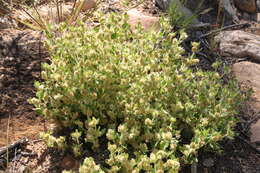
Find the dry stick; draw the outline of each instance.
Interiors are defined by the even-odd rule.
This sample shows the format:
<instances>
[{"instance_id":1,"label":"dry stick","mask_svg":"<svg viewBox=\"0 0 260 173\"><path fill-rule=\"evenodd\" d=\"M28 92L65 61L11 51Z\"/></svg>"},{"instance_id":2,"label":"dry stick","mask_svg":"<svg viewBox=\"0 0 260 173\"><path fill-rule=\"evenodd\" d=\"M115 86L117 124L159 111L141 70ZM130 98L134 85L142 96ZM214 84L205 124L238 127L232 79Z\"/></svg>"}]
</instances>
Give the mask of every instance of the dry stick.
<instances>
[{"instance_id":1,"label":"dry stick","mask_svg":"<svg viewBox=\"0 0 260 173\"><path fill-rule=\"evenodd\" d=\"M194 24L189 26L189 29L194 30L202 28L206 28L212 26L210 23L200 23L198 24Z\"/></svg>"},{"instance_id":2,"label":"dry stick","mask_svg":"<svg viewBox=\"0 0 260 173\"><path fill-rule=\"evenodd\" d=\"M75 8L77 1L78 0L74 0L73 6L71 11L70 16L73 14L73 9Z\"/></svg>"},{"instance_id":3,"label":"dry stick","mask_svg":"<svg viewBox=\"0 0 260 173\"><path fill-rule=\"evenodd\" d=\"M42 18L37 9L35 5L33 3L33 7L37 14L41 23L40 25L43 29L47 30L45 24L45 23Z\"/></svg>"},{"instance_id":4,"label":"dry stick","mask_svg":"<svg viewBox=\"0 0 260 173\"><path fill-rule=\"evenodd\" d=\"M217 27L219 19L221 10L222 8L222 1L219 1L217 14L216 25Z\"/></svg>"},{"instance_id":5,"label":"dry stick","mask_svg":"<svg viewBox=\"0 0 260 173\"><path fill-rule=\"evenodd\" d=\"M8 146L0 148L0 156L4 155L4 153L5 155L7 150L10 151L15 148L22 144L26 143L27 141L28 143L28 139L27 138L23 138L17 141L12 144L11 144Z\"/></svg>"},{"instance_id":6,"label":"dry stick","mask_svg":"<svg viewBox=\"0 0 260 173\"><path fill-rule=\"evenodd\" d=\"M17 148L15 148L15 155L14 157L16 160L17 156ZM14 172L14 170L15 166L12 167L12 172Z\"/></svg>"},{"instance_id":7,"label":"dry stick","mask_svg":"<svg viewBox=\"0 0 260 173\"><path fill-rule=\"evenodd\" d=\"M59 22L63 21L63 8L62 10L64 2L65 1L61 0L60 7L60 9L61 21Z\"/></svg>"},{"instance_id":8,"label":"dry stick","mask_svg":"<svg viewBox=\"0 0 260 173\"><path fill-rule=\"evenodd\" d=\"M67 22L70 23L71 19L75 12L75 9L77 4L77 0L75 0L73 4L72 11L71 9L70 17Z\"/></svg>"},{"instance_id":9,"label":"dry stick","mask_svg":"<svg viewBox=\"0 0 260 173\"><path fill-rule=\"evenodd\" d=\"M51 5L52 5L52 3L54 3L52 0L50 2L49 8L50 8L50 15L51 15L51 18L50 19L52 19L54 21L55 20L55 15L54 14L55 11L53 12L53 9ZM49 3L48 4L49 4Z\"/></svg>"},{"instance_id":10,"label":"dry stick","mask_svg":"<svg viewBox=\"0 0 260 173\"><path fill-rule=\"evenodd\" d=\"M21 155L24 156L28 157L29 156L34 156L32 157L37 156L37 153L33 152L29 153L30 152L21 152Z\"/></svg>"},{"instance_id":11,"label":"dry stick","mask_svg":"<svg viewBox=\"0 0 260 173\"><path fill-rule=\"evenodd\" d=\"M9 114L7 126L7 147L9 143L9 131L10 123L10 119L11 115ZM6 154L7 163L7 167L8 167L9 153L8 147L6 148L6 152L7 156Z\"/></svg>"},{"instance_id":12,"label":"dry stick","mask_svg":"<svg viewBox=\"0 0 260 173\"><path fill-rule=\"evenodd\" d=\"M60 8L60 1L58 0L56 0L56 5L58 18L58 23L62 22L61 21L61 17Z\"/></svg>"},{"instance_id":13,"label":"dry stick","mask_svg":"<svg viewBox=\"0 0 260 173\"><path fill-rule=\"evenodd\" d=\"M235 24L223 27L219 29L217 29L207 33L208 34L204 34L199 37L199 39L206 37L215 33L217 33L221 31L233 28L239 27L243 28L244 27L248 27L251 25L249 23L245 23L243 24Z\"/></svg>"},{"instance_id":14,"label":"dry stick","mask_svg":"<svg viewBox=\"0 0 260 173\"><path fill-rule=\"evenodd\" d=\"M12 11L13 9L13 0L11 0L10 4Z\"/></svg>"},{"instance_id":15,"label":"dry stick","mask_svg":"<svg viewBox=\"0 0 260 173\"><path fill-rule=\"evenodd\" d=\"M68 24L72 24L72 22L77 20L79 14L82 9L83 5L84 5L84 1L79 1L79 5L76 4L75 8L73 8L73 15L69 18L68 23Z\"/></svg>"},{"instance_id":16,"label":"dry stick","mask_svg":"<svg viewBox=\"0 0 260 173\"><path fill-rule=\"evenodd\" d=\"M36 23L41 27L43 28L42 24L41 24L29 13L22 7L20 7L22 10L23 11Z\"/></svg>"},{"instance_id":17,"label":"dry stick","mask_svg":"<svg viewBox=\"0 0 260 173\"><path fill-rule=\"evenodd\" d=\"M55 0L56 7L57 11L57 15L58 21L56 22L60 23L60 15L59 4L59 0Z\"/></svg>"},{"instance_id":18,"label":"dry stick","mask_svg":"<svg viewBox=\"0 0 260 173\"><path fill-rule=\"evenodd\" d=\"M30 143L35 143L43 141L43 139L38 139L30 141Z\"/></svg>"}]
</instances>

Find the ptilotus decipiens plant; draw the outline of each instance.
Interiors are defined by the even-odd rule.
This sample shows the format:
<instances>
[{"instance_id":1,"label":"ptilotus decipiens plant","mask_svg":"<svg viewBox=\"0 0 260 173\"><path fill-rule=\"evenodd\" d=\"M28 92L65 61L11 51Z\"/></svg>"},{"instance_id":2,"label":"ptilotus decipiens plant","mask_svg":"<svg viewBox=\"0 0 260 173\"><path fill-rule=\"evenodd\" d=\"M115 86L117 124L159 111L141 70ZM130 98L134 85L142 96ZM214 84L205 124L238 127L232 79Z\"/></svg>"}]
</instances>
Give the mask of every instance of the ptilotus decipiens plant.
<instances>
[{"instance_id":1,"label":"ptilotus decipiens plant","mask_svg":"<svg viewBox=\"0 0 260 173\"><path fill-rule=\"evenodd\" d=\"M225 85L221 82L221 77L218 73L188 68L198 62L194 53L188 57L183 56L184 50L180 45L187 35L181 31L177 40L176 33L165 32L171 29L167 19L161 19L162 32L144 32L139 25L135 31L131 30L127 20L128 16L112 13L105 16L101 15L98 19L101 24L91 29L80 23L77 27L61 27L60 32L65 34L58 38L53 37L49 32L47 44L51 53L51 63L43 65L42 77L44 81L35 83L37 90L36 97L30 100L38 113L55 122L59 128L67 132L62 136L55 137L50 133L41 134L49 146L72 151L78 157L84 153L85 146L90 146L89 150L100 151L100 141L105 141L109 155L104 164L99 165L95 163L95 158L87 157L80 168L79 172L127 172L146 172L153 173L168 172L173 173L178 172L183 164L189 164L195 161L199 150L205 148L217 148L217 142L225 138L230 138L235 134L232 130L236 122L235 115L244 98L235 82L231 80ZM193 43L193 51L198 50L198 43ZM161 40L159 47L155 47L159 40Z\"/></svg>"}]
</instances>

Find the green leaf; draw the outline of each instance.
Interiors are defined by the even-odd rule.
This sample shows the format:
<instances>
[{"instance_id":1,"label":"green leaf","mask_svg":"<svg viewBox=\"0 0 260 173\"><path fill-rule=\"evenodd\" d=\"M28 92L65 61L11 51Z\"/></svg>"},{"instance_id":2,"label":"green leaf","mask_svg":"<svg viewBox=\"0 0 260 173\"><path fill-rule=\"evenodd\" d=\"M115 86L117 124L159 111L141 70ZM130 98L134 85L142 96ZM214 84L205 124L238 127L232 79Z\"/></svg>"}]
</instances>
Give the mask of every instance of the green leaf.
<instances>
[{"instance_id":1,"label":"green leaf","mask_svg":"<svg viewBox=\"0 0 260 173\"><path fill-rule=\"evenodd\" d=\"M116 39L118 35L117 33L112 33L111 37L112 39Z\"/></svg>"}]
</instances>

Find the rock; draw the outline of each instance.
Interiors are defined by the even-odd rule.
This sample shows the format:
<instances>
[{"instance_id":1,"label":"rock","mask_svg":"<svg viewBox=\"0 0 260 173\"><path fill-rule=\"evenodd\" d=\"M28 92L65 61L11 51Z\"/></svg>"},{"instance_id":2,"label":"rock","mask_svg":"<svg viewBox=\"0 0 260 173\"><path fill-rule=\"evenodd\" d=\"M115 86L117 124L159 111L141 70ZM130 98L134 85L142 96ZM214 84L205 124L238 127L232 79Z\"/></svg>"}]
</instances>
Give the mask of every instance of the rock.
<instances>
[{"instance_id":1,"label":"rock","mask_svg":"<svg viewBox=\"0 0 260 173\"><path fill-rule=\"evenodd\" d=\"M260 140L260 118L257 122L251 125L250 130L251 134L250 139L251 143L257 143L259 146Z\"/></svg>"},{"instance_id":2,"label":"rock","mask_svg":"<svg viewBox=\"0 0 260 173\"><path fill-rule=\"evenodd\" d=\"M94 0L84 0L84 3L81 10L84 11L86 11L96 6L96 1ZM81 0L77 2L77 5L81 5L79 4L83 1Z\"/></svg>"},{"instance_id":3,"label":"rock","mask_svg":"<svg viewBox=\"0 0 260 173\"><path fill-rule=\"evenodd\" d=\"M183 14L183 17L187 19L192 18L192 22L190 23L195 24L196 24L200 23L198 19L195 16L191 10L187 8L178 0L155 0L156 5L162 10L165 11L167 11L172 3L175 3L173 4L177 5L179 12Z\"/></svg>"},{"instance_id":4,"label":"rock","mask_svg":"<svg viewBox=\"0 0 260 173\"><path fill-rule=\"evenodd\" d=\"M234 2L237 8L243 11L251 13L255 13L257 8L256 7L256 0L234 0Z\"/></svg>"},{"instance_id":5,"label":"rock","mask_svg":"<svg viewBox=\"0 0 260 173\"><path fill-rule=\"evenodd\" d=\"M244 61L244 62L235 63L232 67L232 71L237 79L241 85L244 85L253 89L252 100L251 98L250 105L255 112L259 112L260 110L260 64L249 62Z\"/></svg>"},{"instance_id":6,"label":"rock","mask_svg":"<svg viewBox=\"0 0 260 173\"><path fill-rule=\"evenodd\" d=\"M246 62L241 62L237 63L232 66L232 71L239 82L240 82L241 86L243 86L244 85L253 89L253 93L251 97L252 97L249 103L254 112L260 112L260 64L244 61ZM250 141L253 143L260 144L260 118L258 121L250 126L250 133L251 131Z\"/></svg>"},{"instance_id":7,"label":"rock","mask_svg":"<svg viewBox=\"0 0 260 173\"><path fill-rule=\"evenodd\" d=\"M242 31L238 30L236 31L225 31L221 32L218 36L215 37L216 42L219 44L220 54L223 56L230 56L236 57L243 58L247 57L255 61L256 61L260 62L260 36L249 33Z\"/></svg>"},{"instance_id":8,"label":"rock","mask_svg":"<svg viewBox=\"0 0 260 173\"><path fill-rule=\"evenodd\" d=\"M134 29L140 21L140 23L145 31L154 30L158 31L160 28L159 18L157 17L149 16L144 14L136 9L132 9L127 12L127 13L129 16L129 23L132 29L134 30Z\"/></svg>"}]
</instances>

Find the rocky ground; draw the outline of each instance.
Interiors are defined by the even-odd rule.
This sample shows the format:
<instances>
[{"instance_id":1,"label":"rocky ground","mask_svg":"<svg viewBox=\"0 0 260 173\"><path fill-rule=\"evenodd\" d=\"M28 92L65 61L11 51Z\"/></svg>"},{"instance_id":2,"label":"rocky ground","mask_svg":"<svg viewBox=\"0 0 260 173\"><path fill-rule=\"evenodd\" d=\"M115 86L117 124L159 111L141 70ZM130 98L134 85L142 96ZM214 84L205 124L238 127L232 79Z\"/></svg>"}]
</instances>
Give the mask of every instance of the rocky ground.
<instances>
[{"instance_id":1,"label":"rocky ground","mask_svg":"<svg viewBox=\"0 0 260 173\"><path fill-rule=\"evenodd\" d=\"M187 42L196 40L201 42L202 50L198 55L201 61L200 67L206 70L210 70L210 65L215 59L219 58L226 64L230 65L232 69L232 74L236 77L240 84L242 89L247 88L252 88L253 92L250 100L243 108L238 116L240 120L236 128L238 135L234 140L224 141L220 144L223 148L223 153L219 154L213 153L204 153L200 155L198 167L198 172L209 173L256 173L260 172L260 55L260 0L225 0L219 9L219 2L210 0L206 0L203 4L204 9L213 8L206 13L199 15L195 21L194 26L190 26L188 30L189 38ZM6 166L6 155L2 154L4 150L0 148L0 172L21 173L29 170L35 172L60 172L64 169L76 169L79 165L81 161L73 158L70 154L60 153L46 148L42 140L38 140L38 136L39 132L52 128L52 124L34 113L32 105L27 103L27 99L34 96L35 90L32 83L36 80L40 80L41 62L48 62L48 54L43 45L44 38L42 33L38 31L26 30L20 30L25 26L8 16L15 15L22 20L30 20L21 9L17 8L10 10L0 3L0 95L0 147L5 146L9 146L14 142L14 147L10 149L9 160ZM159 29L159 20L158 16L163 15L163 12L167 6L166 0L147 0L140 5L137 1L133 1L125 7L119 0L104 0L98 5L98 9L106 13L112 11L119 12L126 11L129 16L129 23L134 27L139 21L146 31ZM198 1L189 1L187 5L180 8L186 16L192 15ZM43 2L39 8L42 16L55 23L56 19L50 18L50 8ZM93 0L86 0L87 3L85 11L92 8L97 2ZM72 3L68 0L63 14L69 14L69 11L72 7ZM183 172L190 172L190 167L184 167ZM206 27L200 27L202 23L210 24ZM23 138L27 138L29 140L19 140ZM85 17L83 12L81 17Z\"/></svg>"}]
</instances>

